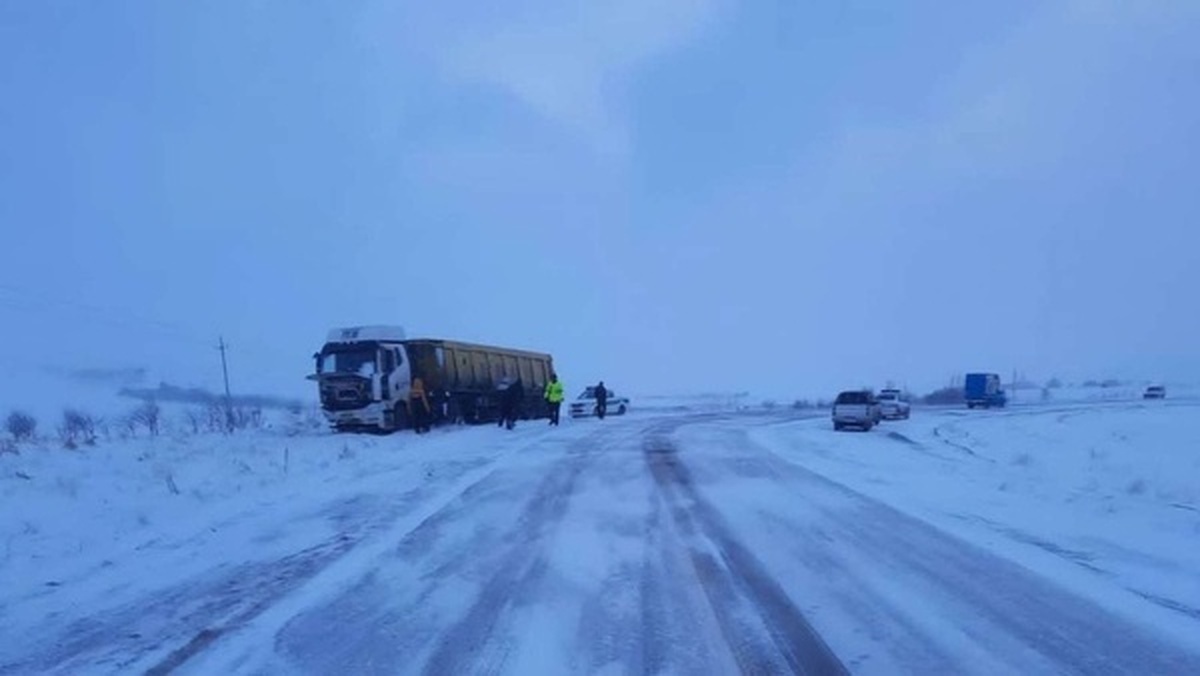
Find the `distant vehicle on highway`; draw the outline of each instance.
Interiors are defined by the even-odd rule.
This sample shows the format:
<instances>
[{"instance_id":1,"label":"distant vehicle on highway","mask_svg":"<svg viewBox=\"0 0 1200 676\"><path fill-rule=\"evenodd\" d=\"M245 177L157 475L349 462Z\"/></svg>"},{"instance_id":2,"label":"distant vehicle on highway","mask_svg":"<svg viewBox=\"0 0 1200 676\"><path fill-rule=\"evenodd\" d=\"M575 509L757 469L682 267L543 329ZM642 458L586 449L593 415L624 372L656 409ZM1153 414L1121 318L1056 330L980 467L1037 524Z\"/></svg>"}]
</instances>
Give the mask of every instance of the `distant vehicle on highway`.
<instances>
[{"instance_id":1,"label":"distant vehicle on highway","mask_svg":"<svg viewBox=\"0 0 1200 676\"><path fill-rule=\"evenodd\" d=\"M880 391L877 397L878 402L882 419L887 420L895 420L908 419L910 416L910 404L902 398L901 390L888 388Z\"/></svg>"},{"instance_id":2,"label":"distant vehicle on highway","mask_svg":"<svg viewBox=\"0 0 1200 676\"><path fill-rule=\"evenodd\" d=\"M1007 403L1007 396L1002 387L999 375L992 373L969 373L965 377L964 395L968 408L978 408L1005 407Z\"/></svg>"},{"instance_id":3,"label":"distant vehicle on highway","mask_svg":"<svg viewBox=\"0 0 1200 676\"><path fill-rule=\"evenodd\" d=\"M1164 386L1152 386L1147 387L1143 395L1143 398L1148 400L1155 399L1165 399L1166 395L1166 391Z\"/></svg>"},{"instance_id":4,"label":"distant vehicle on highway","mask_svg":"<svg viewBox=\"0 0 1200 676\"><path fill-rule=\"evenodd\" d=\"M569 413L572 418L592 417L597 415L596 394L597 387L588 386L569 407ZM608 394L606 403L607 415L623 415L627 413L630 406L630 399L616 395L612 389L606 388Z\"/></svg>"},{"instance_id":5,"label":"distant vehicle on highway","mask_svg":"<svg viewBox=\"0 0 1200 676\"><path fill-rule=\"evenodd\" d=\"M879 404L872 392L868 390L857 390L855 391L845 391L839 394L835 401L832 412L833 425L835 430L840 431L848 427L856 427L869 432L879 421L881 416Z\"/></svg>"}]
</instances>

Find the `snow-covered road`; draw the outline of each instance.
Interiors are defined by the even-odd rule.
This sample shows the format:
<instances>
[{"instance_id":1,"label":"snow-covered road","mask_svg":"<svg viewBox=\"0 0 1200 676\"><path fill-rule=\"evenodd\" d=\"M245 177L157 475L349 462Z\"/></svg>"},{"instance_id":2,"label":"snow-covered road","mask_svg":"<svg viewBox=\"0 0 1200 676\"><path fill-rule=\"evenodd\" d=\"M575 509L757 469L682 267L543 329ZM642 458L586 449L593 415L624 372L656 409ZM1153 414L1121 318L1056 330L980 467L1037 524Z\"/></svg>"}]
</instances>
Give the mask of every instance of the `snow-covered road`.
<instances>
[{"instance_id":1,"label":"snow-covered road","mask_svg":"<svg viewBox=\"0 0 1200 676\"><path fill-rule=\"evenodd\" d=\"M378 452L400 443L409 457L396 456L378 473L363 474L298 501L294 495L230 520L238 534L213 544L145 549L112 563L108 586L98 585L104 570L81 578L79 605L63 602L64 586L5 598L43 611L0 610L0 619L22 625L0 638L0 673L498 673L531 674L590 673L1200 673L1200 620L1126 593L1118 604L1088 585L1072 585L987 542L945 526L904 500L891 500L869 473L839 472L838 453L857 453L856 466L888 467L865 459L878 444L920 446L962 420L939 413L924 427L881 429L869 435L833 435L824 419L683 414L582 422L556 431L526 424L510 435L490 428L378 441ZM921 453L942 464L952 445ZM890 456L911 470L923 461ZM1170 613L1170 626L1160 626L1155 613ZM1122 612L1132 603L1144 603L1144 612ZM941 464L921 475L934 483ZM966 500L949 511L971 512Z\"/></svg>"}]
</instances>

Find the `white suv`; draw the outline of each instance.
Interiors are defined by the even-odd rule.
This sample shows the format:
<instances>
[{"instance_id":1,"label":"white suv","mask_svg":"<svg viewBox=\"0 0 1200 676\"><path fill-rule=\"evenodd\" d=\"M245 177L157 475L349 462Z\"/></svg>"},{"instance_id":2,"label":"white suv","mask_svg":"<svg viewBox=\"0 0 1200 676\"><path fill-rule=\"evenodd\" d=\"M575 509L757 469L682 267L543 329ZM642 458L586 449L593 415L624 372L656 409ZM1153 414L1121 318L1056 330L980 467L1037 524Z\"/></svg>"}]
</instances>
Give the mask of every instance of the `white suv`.
<instances>
[{"instance_id":1,"label":"white suv","mask_svg":"<svg viewBox=\"0 0 1200 676\"><path fill-rule=\"evenodd\" d=\"M880 407L881 417L886 420L893 420L908 419L910 416L910 404L902 399L900 390L894 389L884 389L876 396Z\"/></svg>"},{"instance_id":2,"label":"white suv","mask_svg":"<svg viewBox=\"0 0 1200 676\"><path fill-rule=\"evenodd\" d=\"M869 431L877 424L880 418L880 409L873 393L867 389L858 391L846 391L839 394L833 407L832 416L834 429L839 431L847 427L857 427L864 430Z\"/></svg>"}]
</instances>

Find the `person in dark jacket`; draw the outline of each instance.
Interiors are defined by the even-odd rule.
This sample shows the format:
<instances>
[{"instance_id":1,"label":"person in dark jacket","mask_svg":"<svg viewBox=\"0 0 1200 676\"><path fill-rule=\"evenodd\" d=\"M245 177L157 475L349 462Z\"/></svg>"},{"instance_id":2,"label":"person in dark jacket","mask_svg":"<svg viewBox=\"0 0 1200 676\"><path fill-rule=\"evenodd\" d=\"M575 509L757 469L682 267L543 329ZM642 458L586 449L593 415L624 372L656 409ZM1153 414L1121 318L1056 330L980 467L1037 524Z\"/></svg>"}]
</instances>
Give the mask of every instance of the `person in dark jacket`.
<instances>
[{"instance_id":1,"label":"person in dark jacket","mask_svg":"<svg viewBox=\"0 0 1200 676\"><path fill-rule=\"evenodd\" d=\"M598 418L603 420L607 412L607 406L608 392L603 381L600 381L594 390L596 403L596 410Z\"/></svg>"},{"instance_id":2,"label":"person in dark jacket","mask_svg":"<svg viewBox=\"0 0 1200 676\"><path fill-rule=\"evenodd\" d=\"M524 398L525 392L523 384L519 377L513 381L505 391L504 396L505 403L504 408L504 423L508 430L514 429L517 419L520 414L521 406Z\"/></svg>"},{"instance_id":3,"label":"person in dark jacket","mask_svg":"<svg viewBox=\"0 0 1200 676\"><path fill-rule=\"evenodd\" d=\"M409 407L410 423L416 434L422 434L430 431L432 411L422 379L418 377L413 379L409 396Z\"/></svg>"}]
</instances>

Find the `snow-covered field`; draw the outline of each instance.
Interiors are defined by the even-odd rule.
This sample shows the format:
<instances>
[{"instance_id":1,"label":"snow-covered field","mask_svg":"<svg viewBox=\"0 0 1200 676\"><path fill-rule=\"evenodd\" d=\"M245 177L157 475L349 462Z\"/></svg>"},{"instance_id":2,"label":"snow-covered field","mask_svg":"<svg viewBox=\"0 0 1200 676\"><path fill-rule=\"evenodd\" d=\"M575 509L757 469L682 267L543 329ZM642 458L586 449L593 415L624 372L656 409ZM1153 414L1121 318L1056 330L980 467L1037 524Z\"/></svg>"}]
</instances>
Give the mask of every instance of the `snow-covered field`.
<instances>
[{"instance_id":1,"label":"snow-covered field","mask_svg":"<svg viewBox=\"0 0 1200 676\"><path fill-rule=\"evenodd\" d=\"M737 414L720 405L666 405L607 420L566 421L560 430L529 422L510 434L492 427L436 430L432 435L350 436L275 431L114 441L70 451L49 442L0 456L0 674L14 673L622 673L726 673L739 670L880 673L1200 673L1200 411L1196 402L1144 402L1026 405L1007 411L916 410L912 421L885 424L870 433L833 433L824 415L786 411Z\"/></svg>"}]
</instances>

